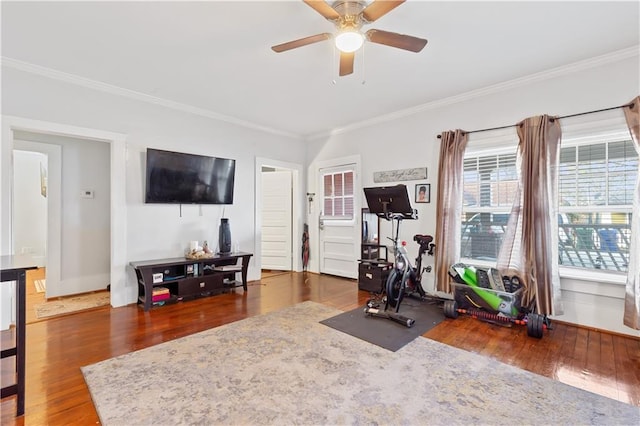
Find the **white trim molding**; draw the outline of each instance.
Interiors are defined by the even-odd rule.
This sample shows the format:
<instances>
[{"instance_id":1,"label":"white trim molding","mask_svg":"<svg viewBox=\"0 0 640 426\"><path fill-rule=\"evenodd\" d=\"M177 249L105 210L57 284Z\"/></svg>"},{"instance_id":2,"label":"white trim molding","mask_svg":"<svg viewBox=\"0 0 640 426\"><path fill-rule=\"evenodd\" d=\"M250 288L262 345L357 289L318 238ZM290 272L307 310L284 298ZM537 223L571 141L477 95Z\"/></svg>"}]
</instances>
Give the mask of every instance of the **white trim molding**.
<instances>
[{"instance_id":1,"label":"white trim molding","mask_svg":"<svg viewBox=\"0 0 640 426\"><path fill-rule=\"evenodd\" d=\"M457 95L393 112L330 130L308 135L301 135L257 124L202 108L153 96L113 85L4 56L1 58L3 66L92 89L115 95L137 100L192 114L206 117L247 128L285 137L310 141L328 136L340 134L413 115L427 110L431 110L517 87L623 60L640 56L640 46L637 45L603 55L503 82Z\"/></svg>"},{"instance_id":2,"label":"white trim molding","mask_svg":"<svg viewBox=\"0 0 640 426\"><path fill-rule=\"evenodd\" d=\"M260 125L202 108L150 95L91 79L11 58L2 56L2 65L11 68L33 74L103 92L156 105L187 113L201 116L268 133L286 137L299 139L302 136L293 133Z\"/></svg>"},{"instance_id":3,"label":"white trim molding","mask_svg":"<svg viewBox=\"0 0 640 426\"><path fill-rule=\"evenodd\" d=\"M7 173L12 173L11 151L13 147L13 134L15 130L80 138L111 143L111 251L110 255L111 297L111 306L116 307L136 302L138 289L135 282L129 288L126 283L127 261L127 244L126 173L126 141L127 135L123 134L94 129L30 119L14 116L2 116L3 137L2 150L0 154L0 161L2 165L2 188L1 193L3 209L2 214L2 229L11 230L11 224L12 198L10 180ZM10 250L11 235L7 236L2 235L2 248L4 253Z\"/></svg>"},{"instance_id":4,"label":"white trim molding","mask_svg":"<svg viewBox=\"0 0 640 426\"><path fill-rule=\"evenodd\" d=\"M615 62L640 56L640 45L631 47L588 59L514 79L446 98L441 99L365 120L334 129L329 132L322 132L307 136L306 140L311 141L317 139L340 134L386 122L417 114L421 112L455 104L488 95L505 91L514 88L538 82Z\"/></svg>"}]
</instances>

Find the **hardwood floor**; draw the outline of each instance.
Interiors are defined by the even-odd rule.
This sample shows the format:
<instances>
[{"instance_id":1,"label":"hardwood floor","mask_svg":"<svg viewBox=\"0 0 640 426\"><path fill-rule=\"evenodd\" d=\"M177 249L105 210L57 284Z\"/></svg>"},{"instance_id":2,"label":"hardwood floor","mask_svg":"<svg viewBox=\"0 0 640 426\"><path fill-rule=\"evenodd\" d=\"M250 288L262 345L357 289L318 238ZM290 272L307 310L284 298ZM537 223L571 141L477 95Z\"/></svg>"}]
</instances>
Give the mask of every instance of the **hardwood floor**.
<instances>
[{"instance_id":1,"label":"hardwood floor","mask_svg":"<svg viewBox=\"0 0 640 426\"><path fill-rule=\"evenodd\" d=\"M0 404L2 425L76 425L97 424L99 420L81 372L80 367L234 321L276 310L303 301L310 300L343 310L349 310L365 304L369 294L358 290L355 281L313 274L291 273L271 276L249 284L248 292L241 291L155 308L146 313L135 305L117 308L107 307L27 324L26 415L15 419L15 397L4 398ZM469 351L478 353L521 368L615 399L640 406L640 340L556 323L540 340L527 337L525 327L507 328L462 316L455 320L446 319L423 336ZM13 366L2 361L2 384L13 382L11 374ZM3 349L12 337L10 331L1 333Z\"/></svg>"},{"instance_id":2,"label":"hardwood floor","mask_svg":"<svg viewBox=\"0 0 640 426\"><path fill-rule=\"evenodd\" d=\"M38 269L27 271L26 301L26 323L28 324L42 320L37 318L36 314L35 305L46 302L45 293L38 293L34 284L34 280L45 279L46 275L46 268L38 268Z\"/></svg>"}]
</instances>

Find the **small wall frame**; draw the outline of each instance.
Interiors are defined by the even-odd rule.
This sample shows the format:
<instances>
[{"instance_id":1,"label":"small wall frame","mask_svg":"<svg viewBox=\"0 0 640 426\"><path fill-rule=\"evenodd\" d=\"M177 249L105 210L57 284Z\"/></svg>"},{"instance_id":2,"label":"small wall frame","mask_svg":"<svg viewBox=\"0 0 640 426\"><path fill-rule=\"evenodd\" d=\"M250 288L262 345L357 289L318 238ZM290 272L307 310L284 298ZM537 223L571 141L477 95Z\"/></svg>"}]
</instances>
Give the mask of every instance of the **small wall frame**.
<instances>
[{"instance_id":1,"label":"small wall frame","mask_svg":"<svg viewBox=\"0 0 640 426\"><path fill-rule=\"evenodd\" d=\"M426 183L420 183L415 185L415 203L430 203L430 184Z\"/></svg>"}]
</instances>

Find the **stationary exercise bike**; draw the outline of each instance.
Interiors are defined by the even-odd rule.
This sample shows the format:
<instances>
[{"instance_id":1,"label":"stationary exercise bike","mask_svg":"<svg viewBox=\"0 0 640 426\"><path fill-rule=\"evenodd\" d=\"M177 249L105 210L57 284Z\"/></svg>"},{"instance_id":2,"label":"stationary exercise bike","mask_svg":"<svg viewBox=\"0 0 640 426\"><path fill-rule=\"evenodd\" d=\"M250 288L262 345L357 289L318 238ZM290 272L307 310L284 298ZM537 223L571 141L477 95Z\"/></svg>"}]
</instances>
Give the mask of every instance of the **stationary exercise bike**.
<instances>
[{"instance_id":1,"label":"stationary exercise bike","mask_svg":"<svg viewBox=\"0 0 640 426\"><path fill-rule=\"evenodd\" d=\"M392 187L386 187L364 188L365 196L367 200L369 211L386 220L392 221L392 237L390 238L393 243L395 262L386 283L386 294L384 311L380 310L378 301L368 301L364 314L388 319L412 327L415 322L413 319L398 314L401 301L405 294L411 294L416 290L423 298L425 294L420 283L422 257L425 252L432 254L434 246L432 237L425 235L417 235L413 238L420 246L420 253L416 260L417 268L412 267L404 245L398 245L398 236L400 222L405 219L418 219L417 211L412 208L408 196L407 190L405 185L400 184ZM389 306L395 307L395 312L389 311Z\"/></svg>"},{"instance_id":2,"label":"stationary exercise bike","mask_svg":"<svg viewBox=\"0 0 640 426\"><path fill-rule=\"evenodd\" d=\"M431 266L422 267L422 260L425 253L432 256L435 248L435 244L431 235L415 234L413 240L419 244L419 250L415 268L411 263L406 250L406 242L398 243L399 226L402 218L393 218L396 222L396 231L391 239L394 247L395 261L386 283L386 298L385 311L391 306L397 313L404 296L412 296L422 300L426 297L426 293L423 288L421 280L423 272L431 272Z\"/></svg>"}]
</instances>

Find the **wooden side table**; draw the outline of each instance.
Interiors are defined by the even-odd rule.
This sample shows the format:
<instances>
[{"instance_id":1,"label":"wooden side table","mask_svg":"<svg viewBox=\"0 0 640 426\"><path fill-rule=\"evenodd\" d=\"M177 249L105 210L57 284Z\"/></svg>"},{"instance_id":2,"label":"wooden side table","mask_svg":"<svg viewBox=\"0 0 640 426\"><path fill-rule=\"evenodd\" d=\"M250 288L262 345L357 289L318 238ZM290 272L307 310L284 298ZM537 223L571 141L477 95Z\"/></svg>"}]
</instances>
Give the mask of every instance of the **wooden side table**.
<instances>
[{"instance_id":1,"label":"wooden side table","mask_svg":"<svg viewBox=\"0 0 640 426\"><path fill-rule=\"evenodd\" d=\"M26 255L9 255L7 256L0 256L0 281L4 283L11 281L16 281L16 342L14 347L1 350L1 358L5 358L15 356L16 372L16 383L5 387L0 388L1 398L14 395L17 396L17 404L16 416L24 415L25 399L25 352L26 302L26 271L37 267L30 256Z\"/></svg>"}]
</instances>

